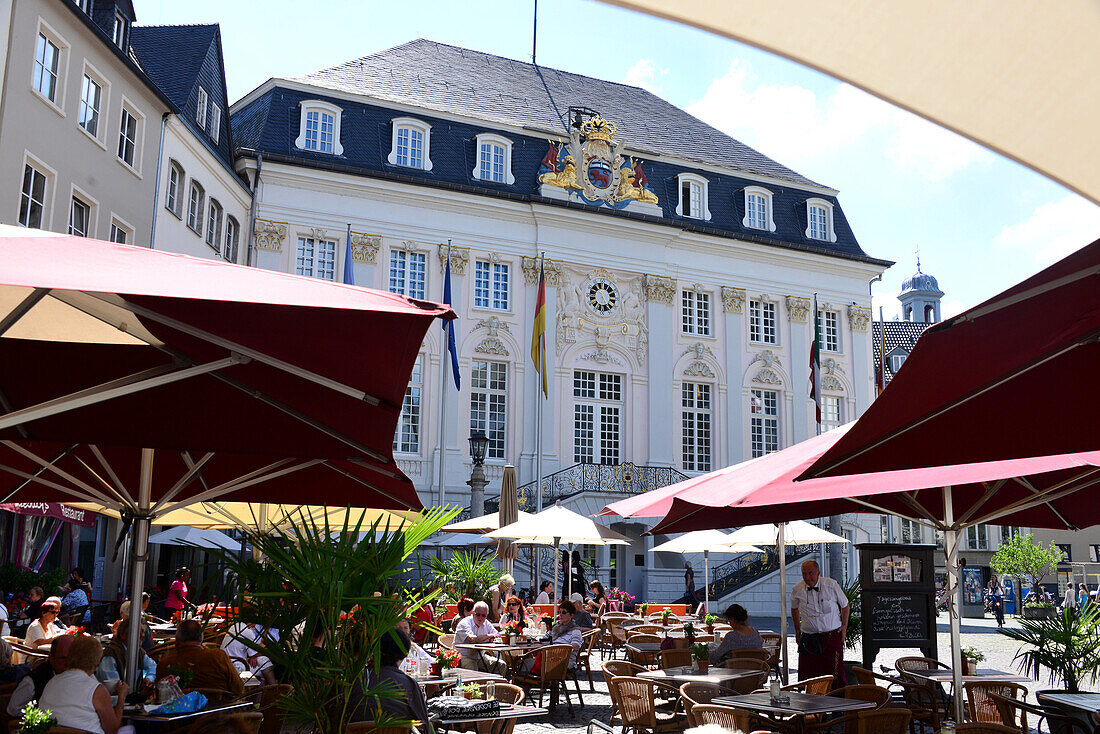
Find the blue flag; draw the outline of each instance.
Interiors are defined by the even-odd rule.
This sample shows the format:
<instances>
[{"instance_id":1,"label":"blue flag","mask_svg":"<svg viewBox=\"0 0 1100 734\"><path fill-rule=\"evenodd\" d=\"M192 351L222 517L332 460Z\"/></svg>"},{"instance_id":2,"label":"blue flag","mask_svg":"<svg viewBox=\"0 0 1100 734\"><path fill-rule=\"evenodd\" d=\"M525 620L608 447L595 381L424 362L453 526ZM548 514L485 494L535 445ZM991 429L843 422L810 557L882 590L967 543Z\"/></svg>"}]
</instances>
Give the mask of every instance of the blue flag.
<instances>
[{"instance_id":1,"label":"blue flag","mask_svg":"<svg viewBox=\"0 0 1100 734\"><path fill-rule=\"evenodd\" d=\"M354 285L354 283L352 249L350 239L350 226L349 229L349 235L347 239L343 273L343 281L345 284Z\"/></svg>"},{"instance_id":2,"label":"blue flag","mask_svg":"<svg viewBox=\"0 0 1100 734\"><path fill-rule=\"evenodd\" d=\"M442 328L447 335L448 343L448 349L451 359L452 372L456 389L460 389L460 376L458 359L454 329L455 320L443 321ZM451 272L448 252L448 258L446 264L443 297L443 302L450 306L451 304Z\"/></svg>"}]
</instances>

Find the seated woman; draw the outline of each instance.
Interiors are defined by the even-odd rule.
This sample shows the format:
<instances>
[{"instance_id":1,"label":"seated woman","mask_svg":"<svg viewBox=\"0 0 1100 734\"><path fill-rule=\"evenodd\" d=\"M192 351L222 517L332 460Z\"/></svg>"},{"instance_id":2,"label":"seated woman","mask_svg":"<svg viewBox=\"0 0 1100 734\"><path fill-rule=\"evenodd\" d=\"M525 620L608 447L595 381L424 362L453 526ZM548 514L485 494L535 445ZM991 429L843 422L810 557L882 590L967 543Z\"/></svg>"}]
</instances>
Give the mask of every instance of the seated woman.
<instances>
[{"instance_id":1,"label":"seated woman","mask_svg":"<svg viewBox=\"0 0 1100 734\"><path fill-rule=\"evenodd\" d=\"M38 703L39 709L52 711L60 725L98 734L116 734L120 732L133 732L133 726L121 727L123 705L130 688L122 681L116 689L117 703L112 707L111 697L105 686L96 679L94 675L103 653L102 645L95 638L85 635L77 635L68 650L68 669L54 676L46 685Z\"/></svg>"},{"instance_id":2,"label":"seated woman","mask_svg":"<svg viewBox=\"0 0 1100 734\"><path fill-rule=\"evenodd\" d=\"M225 651L234 667L240 673L249 672L255 677L260 679L265 685L274 685L277 681L271 662L268 658L249 645L262 646L263 638L260 632L253 623L237 622L228 630L221 644L221 648Z\"/></svg>"},{"instance_id":3,"label":"seated woman","mask_svg":"<svg viewBox=\"0 0 1100 734\"><path fill-rule=\"evenodd\" d=\"M741 605L733 604L725 611L725 615L731 627L730 631L726 633L718 647L710 654L710 665L720 665L734 650L745 649L758 649L763 647L763 641L759 632L748 624L748 613Z\"/></svg>"},{"instance_id":4,"label":"seated woman","mask_svg":"<svg viewBox=\"0 0 1100 734\"><path fill-rule=\"evenodd\" d=\"M412 618L409 620L412 627L412 640L416 643L423 643L428 640L429 630L425 625L433 625L437 624L434 606L428 602L412 613Z\"/></svg>"},{"instance_id":5,"label":"seated woman","mask_svg":"<svg viewBox=\"0 0 1100 734\"><path fill-rule=\"evenodd\" d=\"M597 579L590 584L591 595L586 602L586 606L589 612L596 614L600 612L601 608L606 612L609 608L609 600L602 584Z\"/></svg>"},{"instance_id":6,"label":"seated woman","mask_svg":"<svg viewBox=\"0 0 1100 734\"><path fill-rule=\"evenodd\" d=\"M550 595L553 585L551 581L543 581L539 586L539 593L535 602L537 604L551 604Z\"/></svg>"},{"instance_id":7,"label":"seated woman","mask_svg":"<svg viewBox=\"0 0 1100 734\"><path fill-rule=\"evenodd\" d=\"M426 661L430 664L435 658L426 651L418 644L412 640L410 621L406 619L398 622L396 628L402 631L410 637L410 643L409 652L405 659L405 664L419 666L422 661Z\"/></svg>"},{"instance_id":8,"label":"seated woman","mask_svg":"<svg viewBox=\"0 0 1100 734\"><path fill-rule=\"evenodd\" d=\"M424 695L418 683L399 669L398 665L409 653L411 642L404 630L397 629L393 635L383 635L379 645L380 670L376 677L368 667L367 687L384 686L390 688L393 695L381 698L364 699L361 684L357 683L358 696L353 693L352 705L354 710L353 721L366 721L377 720L382 713L408 720L421 722L418 727L421 732L430 732L431 728Z\"/></svg>"},{"instance_id":9,"label":"seated woman","mask_svg":"<svg viewBox=\"0 0 1100 734\"><path fill-rule=\"evenodd\" d=\"M518 596L510 596L506 602L505 612L501 617L500 623L502 628L507 624L513 624L522 629L526 628L528 624L526 611L521 600Z\"/></svg>"},{"instance_id":10,"label":"seated woman","mask_svg":"<svg viewBox=\"0 0 1100 734\"><path fill-rule=\"evenodd\" d=\"M82 585L75 585L71 582L59 587L62 594L61 605L62 611L69 616L69 623L73 625L85 625L89 623L91 618L89 597Z\"/></svg>"},{"instance_id":11,"label":"seated woman","mask_svg":"<svg viewBox=\"0 0 1100 734\"><path fill-rule=\"evenodd\" d=\"M65 633L65 628L58 623L57 619L61 606L61 600L57 597L50 597L41 603L39 618L28 627L24 643L27 647L38 647L49 645L55 637Z\"/></svg>"},{"instance_id":12,"label":"seated woman","mask_svg":"<svg viewBox=\"0 0 1100 734\"><path fill-rule=\"evenodd\" d=\"M457 615L454 619L452 627L452 631L456 628L459 622L469 616L472 612L475 604L474 600L464 596L463 598L459 599L456 605Z\"/></svg>"},{"instance_id":13,"label":"seated woman","mask_svg":"<svg viewBox=\"0 0 1100 734\"><path fill-rule=\"evenodd\" d=\"M150 600L150 596L147 592L143 592L141 596L142 641L141 644L142 649L146 651L150 650L155 644L150 624L146 619L146 611L149 605ZM117 634L117 629L130 617L131 603L129 599L120 604L120 619L111 624L111 629L113 634Z\"/></svg>"}]
</instances>

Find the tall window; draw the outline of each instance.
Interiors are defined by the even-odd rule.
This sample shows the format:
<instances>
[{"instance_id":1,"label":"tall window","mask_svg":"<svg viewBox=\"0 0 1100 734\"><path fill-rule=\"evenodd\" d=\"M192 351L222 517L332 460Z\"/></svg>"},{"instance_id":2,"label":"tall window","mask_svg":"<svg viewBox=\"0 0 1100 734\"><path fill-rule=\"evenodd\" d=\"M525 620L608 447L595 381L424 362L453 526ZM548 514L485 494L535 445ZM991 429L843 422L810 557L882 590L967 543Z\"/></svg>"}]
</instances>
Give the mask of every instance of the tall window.
<instances>
[{"instance_id":1,"label":"tall window","mask_svg":"<svg viewBox=\"0 0 1100 734\"><path fill-rule=\"evenodd\" d=\"M36 52L32 82L33 88L52 102L56 102L59 59L60 53L56 44L43 33L38 33Z\"/></svg>"},{"instance_id":2,"label":"tall window","mask_svg":"<svg viewBox=\"0 0 1100 734\"><path fill-rule=\"evenodd\" d=\"M336 240L319 239L311 237L299 236L296 263L296 274L328 280L335 280Z\"/></svg>"},{"instance_id":3,"label":"tall window","mask_svg":"<svg viewBox=\"0 0 1100 734\"><path fill-rule=\"evenodd\" d=\"M822 414L821 421L822 431L830 430L839 426L842 420L841 415L841 397L837 396L824 395L822 398Z\"/></svg>"},{"instance_id":4,"label":"tall window","mask_svg":"<svg viewBox=\"0 0 1100 734\"><path fill-rule=\"evenodd\" d=\"M18 221L21 226L35 228L42 228L45 197L46 181L46 176L31 165L25 164L20 200Z\"/></svg>"},{"instance_id":5,"label":"tall window","mask_svg":"<svg viewBox=\"0 0 1100 734\"><path fill-rule=\"evenodd\" d=\"M389 287L390 292L406 295L413 298L425 298L426 254L418 252L409 252L402 250L392 250L390 254Z\"/></svg>"},{"instance_id":6,"label":"tall window","mask_svg":"<svg viewBox=\"0 0 1100 734\"><path fill-rule=\"evenodd\" d=\"M393 450L398 453L419 454L420 450L422 367L422 358L419 354L414 363L409 382L406 389L398 422L394 437Z\"/></svg>"},{"instance_id":7,"label":"tall window","mask_svg":"<svg viewBox=\"0 0 1100 734\"><path fill-rule=\"evenodd\" d=\"M470 429L474 431L482 431L489 439L486 456L491 459L505 459L505 439L507 368L506 363L474 360L472 365Z\"/></svg>"},{"instance_id":8,"label":"tall window","mask_svg":"<svg viewBox=\"0 0 1100 734\"><path fill-rule=\"evenodd\" d=\"M839 314L835 311L819 310L817 314L818 324L821 335L821 342L820 346L823 351L839 352Z\"/></svg>"},{"instance_id":9,"label":"tall window","mask_svg":"<svg viewBox=\"0 0 1100 734\"><path fill-rule=\"evenodd\" d=\"M129 20L119 12L116 12L113 33L113 42L119 49L127 50L127 39L129 28Z\"/></svg>"},{"instance_id":10,"label":"tall window","mask_svg":"<svg viewBox=\"0 0 1100 734\"><path fill-rule=\"evenodd\" d=\"M484 142L480 144L479 159L480 180L501 183L505 183L505 146L490 142Z\"/></svg>"},{"instance_id":11,"label":"tall window","mask_svg":"<svg viewBox=\"0 0 1100 734\"><path fill-rule=\"evenodd\" d=\"M703 189L702 185L697 182L688 180L683 180L681 188L681 203L683 216L694 218L702 218L702 199Z\"/></svg>"},{"instance_id":12,"label":"tall window","mask_svg":"<svg viewBox=\"0 0 1100 734\"><path fill-rule=\"evenodd\" d=\"M410 127L400 127L397 131L395 152L396 164L416 168L424 168L424 142L425 136L422 130Z\"/></svg>"},{"instance_id":13,"label":"tall window","mask_svg":"<svg viewBox=\"0 0 1100 734\"><path fill-rule=\"evenodd\" d=\"M900 542L908 544L918 544L922 542L922 534L920 524L913 520L903 518L899 518L900 532Z\"/></svg>"},{"instance_id":14,"label":"tall window","mask_svg":"<svg viewBox=\"0 0 1100 734\"><path fill-rule=\"evenodd\" d=\"M209 134L215 144L219 142L220 138L221 117L222 111L219 105L211 103L210 120L208 131Z\"/></svg>"},{"instance_id":15,"label":"tall window","mask_svg":"<svg viewBox=\"0 0 1100 734\"><path fill-rule=\"evenodd\" d=\"M334 149L334 140L335 118L333 114L313 109L306 112L306 123L304 145L304 149L328 153L332 153Z\"/></svg>"},{"instance_id":16,"label":"tall window","mask_svg":"<svg viewBox=\"0 0 1100 734\"><path fill-rule=\"evenodd\" d=\"M181 189L184 178L184 173L182 168L174 161L170 161L167 183L165 201L165 207L177 216L181 216L181 208L182 202Z\"/></svg>"},{"instance_id":17,"label":"tall window","mask_svg":"<svg viewBox=\"0 0 1100 734\"><path fill-rule=\"evenodd\" d=\"M222 209L219 203L215 199L211 198L208 207L205 239L206 243L220 253L221 229Z\"/></svg>"},{"instance_id":18,"label":"tall window","mask_svg":"<svg viewBox=\"0 0 1100 734\"><path fill-rule=\"evenodd\" d=\"M487 261L476 261L474 276L474 305L477 307L508 311L509 307L509 265L504 263L491 263Z\"/></svg>"},{"instance_id":19,"label":"tall window","mask_svg":"<svg viewBox=\"0 0 1100 734\"><path fill-rule=\"evenodd\" d=\"M127 164L134 168L135 165L135 158L138 122L136 118L125 108L123 108L121 117L119 142L118 147L118 157Z\"/></svg>"},{"instance_id":20,"label":"tall window","mask_svg":"<svg viewBox=\"0 0 1100 734\"><path fill-rule=\"evenodd\" d=\"M987 526L984 524L972 525L967 528L967 536L968 548L971 550L988 550L988 543Z\"/></svg>"},{"instance_id":21,"label":"tall window","mask_svg":"<svg viewBox=\"0 0 1100 734\"><path fill-rule=\"evenodd\" d=\"M776 303L750 299L750 341L758 343L771 344L777 344L777 332Z\"/></svg>"},{"instance_id":22,"label":"tall window","mask_svg":"<svg viewBox=\"0 0 1100 734\"><path fill-rule=\"evenodd\" d=\"M85 202L76 196L73 196L71 202L69 225L68 230L68 234L73 235L87 237L89 233L91 208L89 204Z\"/></svg>"},{"instance_id":23,"label":"tall window","mask_svg":"<svg viewBox=\"0 0 1100 734\"><path fill-rule=\"evenodd\" d=\"M750 395L751 431L751 454L753 458L777 451L779 447L778 400L778 392L770 390L752 389Z\"/></svg>"},{"instance_id":24,"label":"tall window","mask_svg":"<svg viewBox=\"0 0 1100 734\"><path fill-rule=\"evenodd\" d=\"M195 116L197 123L201 129L205 130L207 126L207 120L209 99L208 94L204 88L200 86L197 93L196 110Z\"/></svg>"},{"instance_id":25,"label":"tall window","mask_svg":"<svg viewBox=\"0 0 1100 734\"><path fill-rule=\"evenodd\" d=\"M880 542L885 543L890 542L889 524L890 522L889 516L883 514L879 516L880 520Z\"/></svg>"},{"instance_id":26,"label":"tall window","mask_svg":"<svg viewBox=\"0 0 1100 734\"><path fill-rule=\"evenodd\" d=\"M771 210L772 196L769 190L757 187L745 188L745 216L742 223L744 227L769 231L775 231Z\"/></svg>"},{"instance_id":27,"label":"tall window","mask_svg":"<svg viewBox=\"0 0 1100 734\"><path fill-rule=\"evenodd\" d=\"M1015 526L1000 526L1000 544L1005 545L1011 542L1014 535L1019 534L1020 528Z\"/></svg>"},{"instance_id":28,"label":"tall window","mask_svg":"<svg viewBox=\"0 0 1100 734\"><path fill-rule=\"evenodd\" d=\"M685 383L681 387L682 405L682 458L684 471L711 471L712 441L711 384Z\"/></svg>"},{"instance_id":29,"label":"tall window","mask_svg":"<svg viewBox=\"0 0 1100 734\"><path fill-rule=\"evenodd\" d=\"M574 374L574 461L580 463L618 464L620 460L620 439L622 412L622 375L577 370Z\"/></svg>"},{"instance_id":30,"label":"tall window","mask_svg":"<svg viewBox=\"0 0 1100 734\"><path fill-rule=\"evenodd\" d=\"M808 207L808 229L807 234L811 239L822 240L829 240L828 212L825 206L817 204L810 204Z\"/></svg>"},{"instance_id":31,"label":"tall window","mask_svg":"<svg viewBox=\"0 0 1100 734\"><path fill-rule=\"evenodd\" d=\"M102 93L102 87L86 73L83 78L81 103L79 117L79 125L94 137L98 136Z\"/></svg>"},{"instance_id":32,"label":"tall window","mask_svg":"<svg viewBox=\"0 0 1100 734\"><path fill-rule=\"evenodd\" d=\"M202 221L204 197L204 191L201 185L192 180L190 188L188 207L187 226L200 235L202 231Z\"/></svg>"},{"instance_id":33,"label":"tall window","mask_svg":"<svg viewBox=\"0 0 1100 734\"><path fill-rule=\"evenodd\" d=\"M230 262L236 262L238 253L240 227L236 219L231 216L227 216L225 220L225 238L223 254L224 259Z\"/></svg>"},{"instance_id":34,"label":"tall window","mask_svg":"<svg viewBox=\"0 0 1100 734\"><path fill-rule=\"evenodd\" d=\"M684 290L682 294L682 333L692 335L711 336L710 295L706 293Z\"/></svg>"}]
</instances>

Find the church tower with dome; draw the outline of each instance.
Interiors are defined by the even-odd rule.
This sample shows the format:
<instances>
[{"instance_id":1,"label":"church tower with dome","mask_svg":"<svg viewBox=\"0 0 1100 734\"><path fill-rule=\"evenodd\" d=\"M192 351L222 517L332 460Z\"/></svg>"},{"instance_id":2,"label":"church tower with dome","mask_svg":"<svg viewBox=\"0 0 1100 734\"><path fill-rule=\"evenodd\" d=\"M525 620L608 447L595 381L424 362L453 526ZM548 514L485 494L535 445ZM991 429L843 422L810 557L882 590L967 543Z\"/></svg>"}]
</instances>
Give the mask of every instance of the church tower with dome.
<instances>
[{"instance_id":1,"label":"church tower with dome","mask_svg":"<svg viewBox=\"0 0 1100 734\"><path fill-rule=\"evenodd\" d=\"M938 323L941 319L940 301L944 294L939 288L936 278L921 271L919 257L917 257L917 272L903 282L902 289L898 297L902 307L903 320L911 322L916 322L929 324Z\"/></svg>"}]
</instances>

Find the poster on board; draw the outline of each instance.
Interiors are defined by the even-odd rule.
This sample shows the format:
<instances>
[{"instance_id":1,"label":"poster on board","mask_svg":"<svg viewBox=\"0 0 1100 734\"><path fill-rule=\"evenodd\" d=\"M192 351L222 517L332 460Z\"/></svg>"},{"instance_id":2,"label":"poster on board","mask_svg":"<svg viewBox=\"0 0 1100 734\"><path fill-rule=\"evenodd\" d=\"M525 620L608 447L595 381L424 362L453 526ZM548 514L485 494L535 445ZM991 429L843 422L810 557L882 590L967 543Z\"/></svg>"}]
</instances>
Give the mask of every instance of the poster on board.
<instances>
[{"instance_id":1,"label":"poster on board","mask_svg":"<svg viewBox=\"0 0 1100 734\"><path fill-rule=\"evenodd\" d=\"M962 572L964 599L965 604L980 605L983 603L982 590L983 589L981 568L977 567L963 567Z\"/></svg>"}]
</instances>

